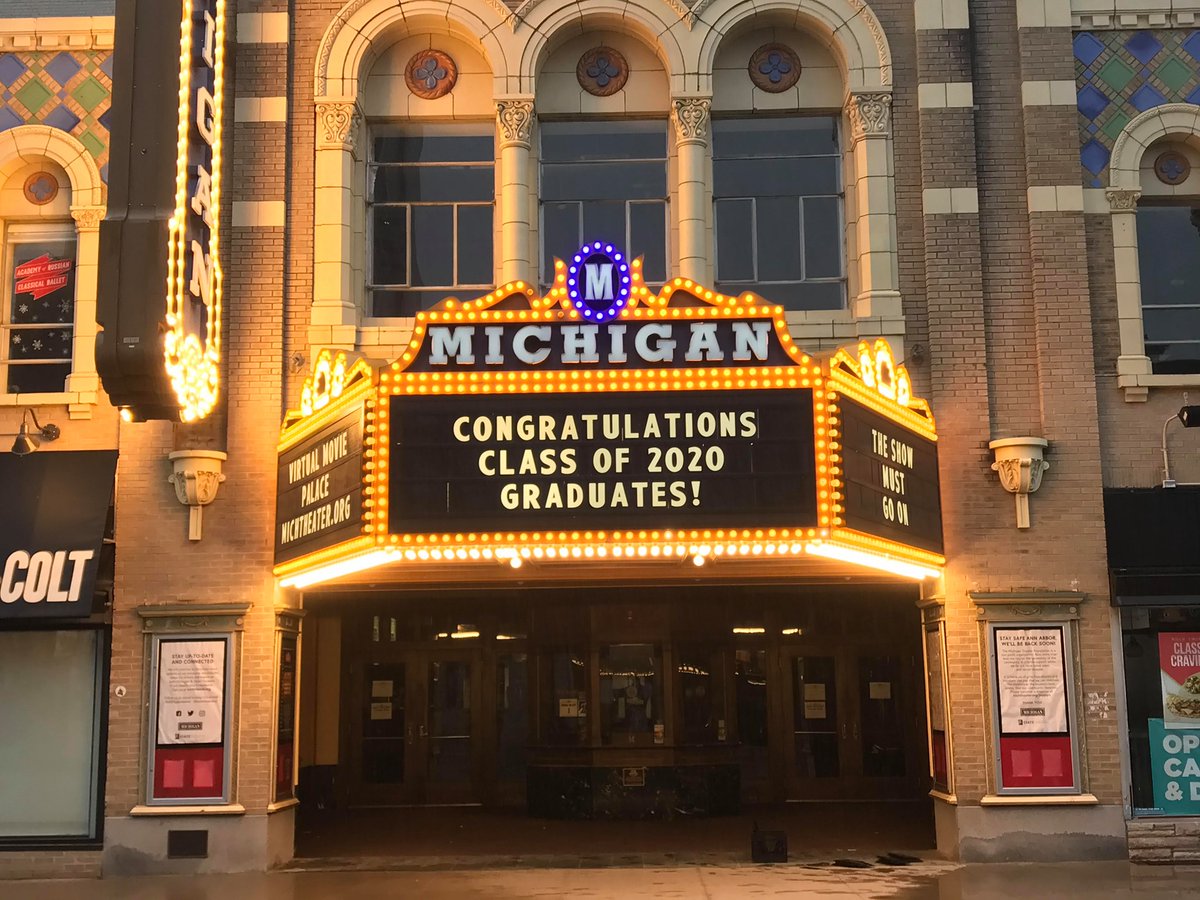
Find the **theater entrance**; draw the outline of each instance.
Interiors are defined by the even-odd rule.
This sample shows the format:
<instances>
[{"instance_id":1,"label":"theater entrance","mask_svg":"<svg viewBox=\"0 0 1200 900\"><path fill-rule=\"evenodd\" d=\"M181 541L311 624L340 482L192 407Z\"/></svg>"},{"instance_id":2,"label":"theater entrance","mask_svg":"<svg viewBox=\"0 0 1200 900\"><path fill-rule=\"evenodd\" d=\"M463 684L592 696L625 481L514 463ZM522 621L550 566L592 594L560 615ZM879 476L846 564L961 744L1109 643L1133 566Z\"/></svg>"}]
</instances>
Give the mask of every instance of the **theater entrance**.
<instances>
[{"instance_id":1,"label":"theater entrance","mask_svg":"<svg viewBox=\"0 0 1200 900\"><path fill-rule=\"evenodd\" d=\"M376 651L352 658L347 671L347 750L349 801L352 806L474 803L480 800L479 712L482 708L479 652L397 650L380 653L377 648L389 649L390 644L377 644Z\"/></svg>"}]
</instances>

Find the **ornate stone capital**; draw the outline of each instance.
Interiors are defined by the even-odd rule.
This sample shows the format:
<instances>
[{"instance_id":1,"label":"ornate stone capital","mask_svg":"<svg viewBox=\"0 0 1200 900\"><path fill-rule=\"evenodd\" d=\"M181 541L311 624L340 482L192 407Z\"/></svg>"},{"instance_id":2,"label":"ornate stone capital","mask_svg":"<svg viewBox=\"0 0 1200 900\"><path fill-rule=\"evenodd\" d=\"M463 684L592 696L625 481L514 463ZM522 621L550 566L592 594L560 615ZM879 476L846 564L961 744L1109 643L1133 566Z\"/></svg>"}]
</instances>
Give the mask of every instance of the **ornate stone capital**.
<instances>
[{"instance_id":1,"label":"ornate stone capital","mask_svg":"<svg viewBox=\"0 0 1200 900\"><path fill-rule=\"evenodd\" d=\"M864 92L850 94L846 109L851 125L852 142L868 137L888 137L891 133L891 111L892 95L887 92Z\"/></svg>"},{"instance_id":2,"label":"ornate stone capital","mask_svg":"<svg viewBox=\"0 0 1200 900\"><path fill-rule=\"evenodd\" d=\"M1016 497L1016 524L1018 529L1030 528L1029 505L1029 495L1039 490L1043 474L1051 467L1043 457L1049 442L1043 438L1029 436L994 440L989 443L989 448L994 452L996 460L991 467L998 474L1003 488Z\"/></svg>"},{"instance_id":3,"label":"ornate stone capital","mask_svg":"<svg viewBox=\"0 0 1200 900\"><path fill-rule=\"evenodd\" d=\"M1124 189L1106 189L1105 194L1112 212L1132 211L1136 209L1141 193L1141 188L1128 188Z\"/></svg>"},{"instance_id":4,"label":"ornate stone capital","mask_svg":"<svg viewBox=\"0 0 1200 900\"><path fill-rule=\"evenodd\" d=\"M532 99L504 99L496 102L497 115L501 138L501 147L514 146L529 149L534 118L534 103Z\"/></svg>"},{"instance_id":5,"label":"ornate stone capital","mask_svg":"<svg viewBox=\"0 0 1200 900\"><path fill-rule=\"evenodd\" d=\"M99 206L74 206L69 209L77 225L77 232L90 232L97 231L106 211L105 207Z\"/></svg>"},{"instance_id":6,"label":"ornate stone capital","mask_svg":"<svg viewBox=\"0 0 1200 900\"><path fill-rule=\"evenodd\" d=\"M675 130L677 144L691 143L707 144L709 127L711 101L707 98L681 98L672 101L671 117Z\"/></svg>"},{"instance_id":7,"label":"ornate stone capital","mask_svg":"<svg viewBox=\"0 0 1200 900\"><path fill-rule=\"evenodd\" d=\"M357 131L361 116L356 104L353 100L317 102L317 149L342 149L354 152L356 148Z\"/></svg>"}]
</instances>

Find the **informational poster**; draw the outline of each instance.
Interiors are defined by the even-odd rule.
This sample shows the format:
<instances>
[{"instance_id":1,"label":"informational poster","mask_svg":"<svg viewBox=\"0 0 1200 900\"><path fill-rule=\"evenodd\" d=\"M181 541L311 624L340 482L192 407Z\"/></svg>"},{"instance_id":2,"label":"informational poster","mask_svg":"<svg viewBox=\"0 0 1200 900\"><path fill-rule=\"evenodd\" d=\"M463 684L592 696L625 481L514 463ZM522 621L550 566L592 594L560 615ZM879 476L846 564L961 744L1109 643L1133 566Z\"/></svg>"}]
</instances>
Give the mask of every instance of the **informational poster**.
<instances>
[{"instance_id":1,"label":"informational poster","mask_svg":"<svg viewBox=\"0 0 1200 900\"><path fill-rule=\"evenodd\" d=\"M875 682L869 682L869 699L876 700L888 700L892 699L892 687L891 682Z\"/></svg>"},{"instance_id":2,"label":"informational poster","mask_svg":"<svg viewBox=\"0 0 1200 900\"><path fill-rule=\"evenodd\" d=\"M370 705L370 716L373 721L387 721L393 719L393 704L390 702L372 702Z\"/></svg>"},{"instance_id":3,"label":"informational poster","mask_svg":"<svg viewBox=\"0 0 1200 900\"><path fill-rule=\"evenodd\" d=\"M1151 758L1152 780L1156 807L1171 815L1193 816L1200 815L1200 730L1187 731L1169 730L1162 719L1148 719Z\"/></svg>"},{"instance_id":4,"label":"informational poster","mask_svg":"<svg viewBox=\"0 0 1200 900\"><path fill-rule=\"evenodd\" d=\"M826 685L823 683L810 683L806 682L803 687L804 699L807 701L824 701L826 698Z\"/></svg>"},{"instance_id":5,"label":"informational poster","mask_svg":"<svg viewBox=\"0 0 1200 900\"><path fill-rule=\"evenodd\" d=\"M160 642L157 694L157 744L161 746L223 743L223 729L227 640L218 638L199 640L164 640Z\"/></svg>"},{"instance_id":6,"label":"informational poster","mask_svg":"<svg viewBox=\"0 0 1200 900\"><path fill-rule=\"evenodd\" d=\"M288 634L281 637L279 667L279 690L277 718L276 767L275 800L279 801L292 798L294 779L297 648L298 640L296 634Z\"/></svg>"},{"instance_id":7,"label":"informational poster","mask_svg":"<svg viewBox=\"0 0 1200 900\"><path fill-rule=\"evenodd\" d=\"M930 727L935 731L944 733L946 726L942 645L941 633L938 628L932 628L925 631L927 671L927 683Z\"/></svg>"},{"instance_id":8,"label":"informational poster","mask_svg":"<svg viewBox=\"0 0 1200 900\"><path fill-rule=\"evenodd\" d=\"M808 701L807 699L804 703L804 715L806 719L815 720L822 720L827 718L827 705L825 701Z\"/></svg>"},{"instance_id":9,"label":"informational poster","mask_svg":"<svg viewBox=\"0 0 1200 900\"><path fill-rule=\"evenodd\" d=\"M1185 633L1163 633L1159 635L1159 661L1162 687L1163 725L1166 729L1200 729L1200 632Z\"/></svg>"},{"instance_id":10,"label":"informational poster","mask_svg":"<svg viewBox=\"0 0 1200 900\"><path fill-rule=\"evenodd\" d=\"M994 629L996 672L999 699L1000 729L1003 734L1055 734L1068 732L1067 694L1062 626L1044 627L998 627Z\"/></svg>"}]
</instances>

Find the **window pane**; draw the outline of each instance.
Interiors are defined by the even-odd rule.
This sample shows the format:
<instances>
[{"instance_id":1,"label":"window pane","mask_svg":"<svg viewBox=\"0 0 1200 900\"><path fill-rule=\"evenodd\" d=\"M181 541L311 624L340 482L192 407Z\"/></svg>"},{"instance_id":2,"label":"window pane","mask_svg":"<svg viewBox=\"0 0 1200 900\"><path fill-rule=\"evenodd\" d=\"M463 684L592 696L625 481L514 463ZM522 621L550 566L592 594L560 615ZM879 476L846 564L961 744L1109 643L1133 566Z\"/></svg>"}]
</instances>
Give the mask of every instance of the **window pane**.
<instances>
[{"instance_id":1,"label":"window pane","mask_svg":"<svg viewBox=\"0 0 1200 900\"><path fill-rule=\"evenodd\" d=\"M551 201L571 199L578 200L601 199L665 199L667 195L665 160L641 162L556 164L542 166L541 192L544 200Z\"/></svg>"},{"instance_id":2,"label":"window pane","mask_svg":"<svg viewBox=\"0 0 1200 900\"><path fill-rule=\"evenodd\" d=\"M9 321L15 324L73 324L74 314L76 245L74 240L48 240L16 244L13 249L12 296Z\"/></svg>"},{"instance_id":3,"label":"window pane","mask_svg":"<svg viewBox=\"0 0 1200 900\"><path fill-rule=\"evenodd\" d=\"M408 235L408 206L389 206L373 208L372 283L383 285L402 285L407 283Z\"/></svg>"},{"instance_id":4,"label":"window pane","mask_svg":"<svg viewBox=\"0 0 1200 900\"><path fill-rule=\"evenodd\" d=\"M412 252L411 283L415 286L453 285L453 255L454 249L453 208L448 206L417 207L411 208L412 224L411 244Z\"/></svg>"},{"instance_id":5,"label":"window pane","mask_svg":"<svg viewBox=\"0 0 1200 900\"><path fill-rule=\"evenodd\" d=\"M775 196L826 194L840 193L839 159L835 157L807 157L803 158L743 159L714 160L714 194L718 197Z\"/></svg>"},{"instance_id":6,"label":"window pane","mask_svg":"<svg viewBox=\"0 0 1200 900\"><path fill-rule=\"evenodd\" d=\"M618 644L604 647L600 656L600 705L602 740L606 744L626 745L660 743L664 716L661 706L661 682L659 676L658 647L652 644Z\"/></svg>"},{"instance_id":7,"label":"window pane","mask_svg":"<svg viewBox=\"0 0 1200 900\"><path fill-rule=\"evenodd\" d=\"M0 836L91 836L96 789L97 630L0 633L0 773Z\"/></svg>"},{"instance_id":8,"label":"window pane","mask_svg":"<svg viewBox=\"0 0 1200 900\"><path fill-rule=\"evenodd\" d=\"M678 671L682 704L681 736L684 743L712 743L726 740L728 736L725 707L725 655L721 649L682 646L678 653Z\"/></svg>"},{"instance_id":9,"label":"window pane","mask_svg":"<svg viewBox=\"0 0 1200 900\"><path fill-rule=\"evenodd\" d=\"M797 280L803 277L800 244L800 204L796 197L760 197L756 204L758 252L758 282Z\"/></svg>"},{"instance_id":10,"label":"window pane","mask_svg":"<svg viewBox=\"0 0 1200 900\"><path fill-rule=\"evenodd\" d=\"M493 279L493 208L489 206L459 206L458 211L458 273L457 284L489 285Z\"/></svg>"},{"instance_id":11,"label":"window pane","mask_svg":"<svg viewBox=\"0 0 1200 900\"><path fill-rule=\"evenodd\" d=\"M843 233L840 220L840 199L833 197L808 197L803 199L803 235L805 270L805 278L841 278L844 274L842 255Z\"/></svg>"},{"instance_id":12,"label":"window pane","mask_svg":"<svg viewBox=\"0 0 1200 900\"><path fill-rule=\"evenodd\" d=\"M1153 373L1164 374L1186 374L1200 372L1200 344L1155 344L1147 342L1146 351L1152 362Z\"/></svg>"},{"instance_id":13,"label":"window pane","mask_svg":"<svg viewBox=\"0 0 1200 900\"><path fill-rule=\"evenodd\" d=\"M753 285L750 289L760 292L765 298L789 310L834 310L843 308L845 304L845 283L840 281L830 282L798 282L757 285Z\"/></svg>"},{"instance_id":14,"label":"window pane","mask_svg":"<svg viewBox=\"0 0 1200 900\"><path fill-rule=\"evenodd\" d=\"M71 374L71 364L8 365L7 389L8 393L62 393L65 389L66 378Z\"/></svg>"},{"instance_id":15,"label":"window pane","mask_svg":"<svg viewBox=\"0 0 1200 900\"><path fill-rule=\"evenodd\" d=\"M373 201L378 202L395 202L399 201L424 202L491 201L494 196L494 183L493 166L381 166L376 170Z\"/></svg>"},{"instance_id":16,"label":"window pane","mask_svg":"<svg viewBox=\"0 0 1200 900\"><path fill-rule=\"evenodd\" d=\"M494 138L490 135L467 136L459 135L392 135L376 137L374 143L374 161L382 163L415 162L484 162L491 163L494 159Z\"/></svg>"},{"instance_id":17,"label":"window pane","mask_svg":"<svg viewBox=\"0 0 1200 900\"><path fill-rule=\"evenodd\" d=\"M666 281L666 203L633 203L629 205L629 220L630 224L629 253L644 255L643 278L649 284L659 284Z\"/></svg>"},{"instance_id":18,"label":"window pane","mask_svg":"<svg viewBox=\"0 0 1200 900\"><path fill-rule=\"evenodd\" d=\"M542 713L539 721L541 742L550 745L585 744L588 739L587 668L584 661L588 655L581 649L547 653L540 658L540 698Z\"/></svg>"},{"instance_id":19,"label":"window pane","mask_svg":"<svg viewBox=\"0 0 1200 900\"><path fill-rule=\"evenodd\" d=\"M455 294L454 288L440 287L435 289L389 290L376 290L372 292L372 314L378 317L412 317L416 312L430 308L447 297ZM472 299L468 297L461 299Z\"/></svg>"},{"instance_id":20,"label":"window pane","mask_svg":"<svg viewBox=\"0 0 1200 900\"><path fill-rule=\"evenodd\" d=\"M1172 343L1193 340L1200 341L1200 307L1158 307L1144 310L1143 315L1146 341L1156 343Z\"/></svg>"},{"instance_id":21,"label":"window pane","mask_svg":"<svg viewBox=\"0 0 1200 900\"><path fill-rule=\"evenodd\" d=\"M839 155L837 120L833 117L813 116L781 118L764 117L729 119L713 120L714 158Z\"/></svg>"},{"instance_id":22,"label":"window pane","mask_svg":"<svg viewBox=\"0 0 1200 900\"><path fill-rule=\"evenodd\" d=\"M543 284L551 284L553 279L553 259L557 257L568 261L574 253L578 251L583 239L580 233L581 204L574 202L565 202L551 203L543 203L542 213L543 255Z\"/></svg>"},{"instance_id":23,"label":"window pane","mask_svg":"<svg viewBox=\"0 0 1200 900\"><path fill-rule=\"evenodd\" d=\"M619 247L626 242L626 203L618 201L608 201L606 202L590 202L582 204L583 214L583 238L590 241L597 240L615 242ZM571 252L578 250L577 244ZM634 248L630 248L630 252L637 252Z\"/></svg>"},{"instance_id":24,"label":"window pane","mask_svg":"<svg viewBox=\"0 0 1200 900\"><path fill-rule=\"evenodd\" d=\"M1200 303L1200 209L1186 206L1138 206L1137 225L1142 301L1144 306Z\"/></svg>"},{"instance_id":25,"label":"window pane","mask_svg":"<svg viewBox=\"0 0 1200 900\"><path fill-rule=\"evenodd\" d=\"M541 143L541 158L544 163L602 160L665 159L667 146L665 121L657 120L624 120L618 121L588 120L571 122L547 122L539 124Z\"/></svg>"},{"instance_id":26,"label":"window pane","mask_svg":"<svg viewBox=\"0 0 1200 900\"><path fill-rule=\"evenodd\" d=\"M754 280L753 235L754 202L750 199L733 200L720 200L715 202L717 282L740 281Z\"/></svg>"}]
</instances>

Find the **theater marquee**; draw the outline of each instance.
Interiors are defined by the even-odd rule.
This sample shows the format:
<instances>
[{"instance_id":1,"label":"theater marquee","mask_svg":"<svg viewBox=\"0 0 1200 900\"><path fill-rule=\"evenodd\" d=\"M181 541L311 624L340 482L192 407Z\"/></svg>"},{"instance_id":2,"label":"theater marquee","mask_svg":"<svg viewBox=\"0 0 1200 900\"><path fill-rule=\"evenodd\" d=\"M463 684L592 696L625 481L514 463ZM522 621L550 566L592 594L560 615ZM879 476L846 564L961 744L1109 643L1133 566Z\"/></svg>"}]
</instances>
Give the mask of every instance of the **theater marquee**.
<instances>
[{"instance_id":1,"label":"theater marquee","mask_svg":"<svg viewBox=\"0 0 1200 900\"><path fill-rule=\"evenodd\" d=\"M281 513L276 573L286 585L301 587L384 564L580 562L746 557L783 558L824 557L916 578L934 576L943 563L934 424L926 403L912 398L907 372L893 364L885 341L818 362L794 346L780 308L752 294L731 298L678 278L654 295L641 281L640 264L608 244L592 243L557 269L555 285L544 298L519 281L466 303L451 299L418 317L410 344L397 361L380 371L366 397L360 529L355 538L299 556L285 549L311 494L293 478L298 461L350 421L326 411L319 426L305 418L285 429L280 468ZM309 442L292 440L301 428Z\"/></svg>"}]
</instances>

